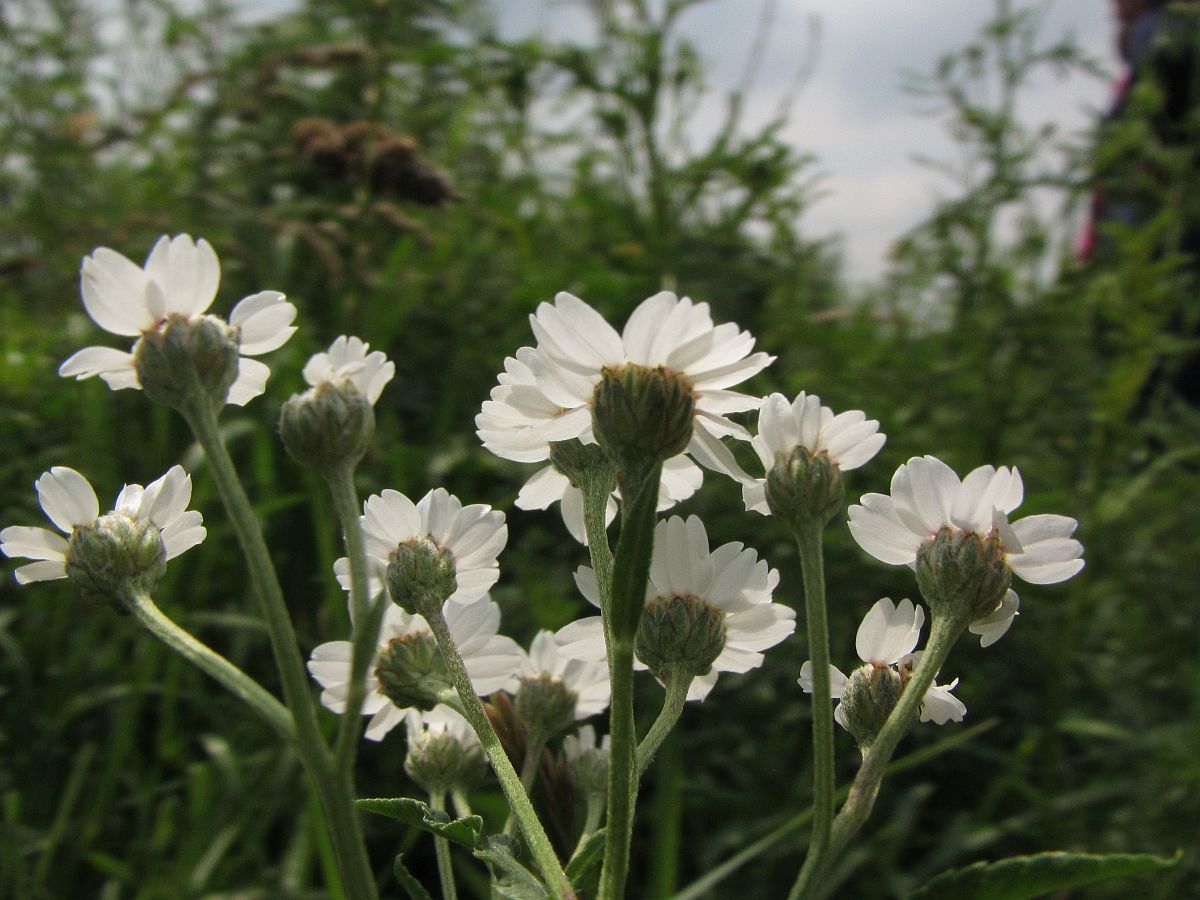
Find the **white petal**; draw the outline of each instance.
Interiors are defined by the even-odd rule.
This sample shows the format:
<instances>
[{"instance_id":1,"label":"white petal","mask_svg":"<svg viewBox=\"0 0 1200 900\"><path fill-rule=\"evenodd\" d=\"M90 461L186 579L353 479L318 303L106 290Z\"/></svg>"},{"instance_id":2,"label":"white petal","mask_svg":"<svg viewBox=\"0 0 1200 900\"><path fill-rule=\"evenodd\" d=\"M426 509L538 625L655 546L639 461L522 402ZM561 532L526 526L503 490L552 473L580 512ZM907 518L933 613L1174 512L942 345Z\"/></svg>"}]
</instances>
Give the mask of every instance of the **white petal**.
<instances>
[{"instance_id":1,"label":"white petal","mask_svg":"<svg viewBox=\"0 0 1200 900\"><path fill-rule=\"evenodd\" d=\"M241 357L238 362L238 377L230 388L226 400L228 404L242 406L264 392L270 373L270 368L259 361Z\"/></svg>"},{"instance_id":2,"label":"white petal","mask_svg":"<svg viewBox=\"0 0 1200 900\"><path fill-rule=\"evenodd\" d=\"M98 500L89 482L79 472L67 467L54 467L41 476L35 484L41 505L48 518L63 532L70 533L75 525L91 525L99 515Z\"/></svg>"},{"instance_id":3,"label":"white petal","mask_svg":"<svg viewBox=\"0 0 1200 900\"><path fill-rule=\"evenodd\" d=\"M830 676L830 699L840 699L848 681L848 677L832 664L829 666ZM813 668L811 660L806 660L802 665L798 682L805 693L813 693Z\"/></svg>"},{"instance_id":4,"label":"white petal","mask_svg":"<svg viewBox=\"0 0 1200 900\"><path fill-rule=\"evenodd\" d=\"M81 269L81 293L87 313L100 327L111 333L126 336L135 336L154 326L155 320L148 310L145 297L150 280L141 268L120 253L104 247L95 250L91 256L84 258Z\"/></svg>"},{"instance_id":5,"label":"white petal","mask_svg":"<svg viewBox=\"0 0 1200 900\"><path fill-rule=\"evenodd\" d=\"M42 560L18 567L14 572L15 579L20 585L39 581L53 580L67 577L65 562L56 560Z\"/></svg>"},{"instance_id":6,"label":"white petal","mask_svg":"<svg viewBox=\"0 0 1200 900\"><path fill-rule=\"evenodd\" d=\"M535 473L522 487L515 502L516 507L527 510L538 509L543 510L553 503L561 500L564 492L570 485L569 479L552 466L546 466Z\"/></svg>"},{"instance_id":7,"label":"white petal","mask_svg":"<svg viewBox=\"0 0 1200 900\"><path fill-rule=\"evenodd\" d=\"M97 346L83 348L71 356L60 365L58 374L63 377L72 377L81 380L98 375L103 375L115 378L119 381L132 379L132 386L137 386L137 377L132 354L112 348ZM106 381L112 384L106 376Z\"/></svg>"},{"instance_id":8,"label":"white petal","mask_svg":"<svg viewBox=\"0 0 1200 900\"><path fill-rule=\"evenodd\" d=\"M849 509L849 530L862 549L879 560L894 565L906 565L915 561L920 546L924 539L924 535L913 531L899 516L892 498L885 495L872 493L861 497L861 505L852 505Z\"/></svg>"},{"instance_id":9,"label":"white petal","mask_svg":"<svg viewBox=\"0 0 1200 900\"><path fill-rule=\"evenodd\" d=\"M43 528L22 526L11 526L0 531L0 552L10 557L20 557L36 560L64 560L69 544L62 536Z\"/></svg>"},{"instance_id":10,"label":"white petal","mask_svg":"<svg viewBox=\"0 0 1200 900\"><path fill-rule=\"evenodd\" d=\"M555 633L555 638L560 654L569 658L595 662L603 661L607 659L602 621L599 616L585 618L568 624Z\"/></svg>"},{"instance_id":11,"label":"white petal","mask_svg":"<svg viewBox=\"0 0 1200 900\"><path fill-rule=\"evenodd\" d=\"M1019 599L1015 591L1009 589L994 612L971 623L969 627L970 632L980 636L980 646L985 648L995 643L1008 631L1014 619L1019 613Z\"/></svg>"},{"instance_id":12,"label":"white petal","mask_svg":"<svg viewBox=\"0 0 1200 900\"><path fill-rule=\"evenodd\" d=\"M290 325L297 313L295 306L285 300L285 295L276 291L263 291L244 298L233 308L229 320L230 324L240 329L239 353L244 356L256 356L276 349L284 344L298 330Z\"/></svg>"},{"instance_id":13,"label":"white petal","mask_svg":"<svg viewBox=\"0 0 1200 900\"><path fill-rule=\"evenodd\" d=\"M890 598L882 598L873 605L862 621L856 635L856 651L863 662L882 667L890 666L915 648L924 620L924 610L906 598L894 606Z\"/></svg>"},{"instance_id":14,"label":"white petal","mask_svg":"<svg viewBox=\"0 0 1200 900\"><path fill-rule=\"evenodd\" d=\"M942 725L950 721L961 722L965 716L967 711L965 705L950 693L957 684L959 679L955 679L951 684L944 686L934 685L930 687L923 698L920 713L920 721L924 722L931 721L938 725Z\"/></svg>"}]
</instances>

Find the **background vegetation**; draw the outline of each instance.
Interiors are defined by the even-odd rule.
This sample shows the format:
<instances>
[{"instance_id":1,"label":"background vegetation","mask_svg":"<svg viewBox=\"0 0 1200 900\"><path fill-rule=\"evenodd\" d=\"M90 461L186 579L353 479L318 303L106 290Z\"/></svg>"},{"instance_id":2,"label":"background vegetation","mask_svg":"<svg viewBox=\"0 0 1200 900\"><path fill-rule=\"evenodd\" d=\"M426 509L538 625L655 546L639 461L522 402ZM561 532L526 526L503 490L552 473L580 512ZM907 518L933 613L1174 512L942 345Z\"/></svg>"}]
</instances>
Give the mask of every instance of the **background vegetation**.
<instances>
[{"instance_id":1,"label":"background vegetation","mask_svg":"<svg viewBox=\"0 0 1200 900\"><path fill-rule=\"evenodd\" d=\"M584 558L553 516L511 507L526 470L480 450L472 422L506 356L530 339L525 315L559 289L578 293L616 320L664 285L712 303L716 319L737 321L779 358L753 389L816 392L834 409L864 408L890 436L881 458L851 478L851 491L883 490L895 464L928 451L962 472L982 463L1017 464L1026 475L1026 511L1075 515L1089 565L1067 586L1023 587L1021 619L994 650L960 645L946 667L981 732L955 750L890 780L861 843L839 869L839 896L899 896L950 865L1046 849L1188 852L1172 873L1135 886L1147 897L1199 896L1200 760L1196 508L1200 476L1200 421L1174 376L1195 351L1196 261L1176 251L1198 195L1189 151L1156 141L1154 87L1139 91L1137 115L1091 144L1048 156L1063 136L1024 128L1014 103L1039 68L1088 69L1075 50L1036 35L1036 15L1001 4L988 30L913 86L949 112L963 167L948 172L948 198L896 246L887 278L869 292L847 289L835 252L796 230L812 188L810 159L778 138L782 121L746 129L739 98L706 93L703 61L674 28L690 1L594 3L599 45L500 40L482 5L468 0L304 0L260 25L238 20L236 4L207 0L186 14L166 0L9 0L0 7L0 486L0 524L40 522L30 482L50 464L80 467L108 500L125 480L146 482L180 460L192 471L209 541L174 564L158 595L166 610L270 686L275 676L236 552L205 469L179 420L136 393L55 378L58 362L97 335L78 302L77 262L99 244L139 258L162 232L205 235L222 255L220 312L258 288L282 289L301 308L300 334L273 358L269 395L224 417L228 438L260 509L305 649L345 631L344 600L329 571L339 542L319 484L282 453L273 423L307 356L340 333L360 334L396 361L399 375L380 400L378 441L360 473L363 492L390 486L418 495L437 485L508 512L511 536L497 598L516 638L565 623L583 610L569 573ZM8 578L0 586L0 893L12 897L322 897L328 853L294 756L212 684L110 610L85 608L63 582L20 591ZM796 634L754 675L724 679L708 702L689 709L649 776L634 854L637 897L665 898L808 805L807 709L794 679L806 649ZM1104 254L1085 267L1063 258L1035 190L1071 209L1099 177L1130 178L1152 166L1156 215L1143 226L1109 230ZM855 624L874 598L913 593L907 574L873 563L835 526L827 545L834 660L849 664ZM715 540L745 540L785 572L779 597L798 603L799 565L782 529L742 510L736 486L713 477L680 511L704 515ZM802 833L789 834L710 896L778 898L799 866ZM368 797L406 793L401 737L363 750L359 791ZM432 874L428 839L373 820L367 834L386 891L393 853ZM687 149L687 119L698 103L725 103L729 118L710 143ZM840 736L839 780L851 777L856 751ZM909 751L947 736L929 727L908 739ZM645 683L640 709L656 708L656 686ZM497 812L500 794L480 793L479 808ZM1130 896L1127 882L1088 896Z\"/></svg>"}]
</instances>

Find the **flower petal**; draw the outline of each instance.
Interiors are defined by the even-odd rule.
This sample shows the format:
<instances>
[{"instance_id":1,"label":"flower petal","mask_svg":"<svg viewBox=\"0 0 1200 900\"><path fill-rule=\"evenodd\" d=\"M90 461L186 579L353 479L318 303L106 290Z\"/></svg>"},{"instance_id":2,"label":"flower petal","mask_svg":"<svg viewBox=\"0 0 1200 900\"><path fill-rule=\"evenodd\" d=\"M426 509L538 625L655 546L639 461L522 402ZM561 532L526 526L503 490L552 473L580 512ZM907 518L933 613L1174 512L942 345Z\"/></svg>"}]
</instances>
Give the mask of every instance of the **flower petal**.
<instances>
[{"instance_id":1,"label":"flower petal","mask_svg":"<svg viewBox=\"0 0 1200 900\"><path fill-rule=\"evenodd\" d=\"M91 525L99 515L98 500L89 482L79 472L67 467L54 467L41 476L35 484L41 505L48 518L62 531L69 534L75 525Z\"/></svg>"},{"instance_id":2,"label":"flower petal","mask_svg":"<svg viewBox=\"0 0 1200 900\"><path fill-rule=\"evenodd\" d=\"M287 301L284 294L276 291L262 291L242 299L232 310L229 320L230 324L240 329L239 353L244 356L256 356L276 349L286 343L297 329L290 325L297 313L296 307Z\"/></svg>"}]
</instances>

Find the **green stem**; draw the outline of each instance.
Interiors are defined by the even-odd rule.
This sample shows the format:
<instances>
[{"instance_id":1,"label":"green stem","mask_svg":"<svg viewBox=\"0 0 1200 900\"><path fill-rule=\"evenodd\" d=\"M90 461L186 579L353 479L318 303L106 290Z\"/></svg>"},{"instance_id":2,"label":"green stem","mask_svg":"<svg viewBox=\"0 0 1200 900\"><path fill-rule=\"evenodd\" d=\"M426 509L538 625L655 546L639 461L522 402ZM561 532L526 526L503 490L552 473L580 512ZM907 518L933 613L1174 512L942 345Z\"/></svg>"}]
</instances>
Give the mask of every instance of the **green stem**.
<instances>
[{"instance_id":1,"label":"green stem","mask_svg":"<svg viewBox=\"0 0 1200 900\"><path fill-rule=\"evenodd\" d=\"M284 699L295 723L297 751L320 799L347 895L355 900L373 900L378 892L366 853L351 784L340 776L317 724L315 707L286 603L258 521L219 432L215 408L197 382L193 387L189 402L181 409L207 458L225 509L232 523L247 564L254 593L266 625L283 688Z\"/></svg>"},{"instance_id":2,"label":"green stem","mask_svg":"<svg viewBox=\"0 0 1200 900\"><path fill-rule=\"evenodd\" d=\"M621 473L623 503L621 532L613 565L612 597L607 631L611 688L609 785L605 848L598 896L604 900L619 900L624 897L628 871L637 783L636 754L636 724L633 707L633 666L635 642L641 615L645 607L645 592L651 560L661 466L659 461L644 473Z\"/></svg>"},{"instance_id":3,"label":"green stem","mask_svg":"<svg viewBox=\"0 0 1200 900\"><path fill-rule=\"evenodd\" d=\"M644 773L659 748L679 719L686 703L687 695L693 676L675 668L668 673L663 704L659 715L637 748L636 756L638 777Z\"/></svg>"},{"instance_id":4,"label":"green stem","mask_svg":"<svg viewBox=\"0 0 1200 900\"><path fill-rule=\"evenodd\" d=\"M527 742L520 775L521 786L528 796L532 798L532 789L537 777L541 761L542 751L545 745L545 740L536 740L527 734ZM515 831L516 819L511 810L503 830L505 834L511 834Z\"/></svg>"},{"instance_id":5,"label":"green stem","mask_svg":"<svg viewBox=\"0 0 1200 900\"><path fill-rule=\"evenodd\" d=\"M584 502L584 520L589 552L599 589L602 612L607 623L607 610L611 603L613 560L607 534L606 521L607 505L616 481L610 468L591 470L580 486Z\"/></svg>"},{"instance_id":6,"label":"green stem","mask_svg":"<svg viewBox=\"0 0 1200 900\"><path fill-rule=\"evenodd\" d=\"M953 645L969 623L969 617L949 618L936 616L932 622L930 635L921 659L879 734L864 754L863 762L850 788L845 802L834 820L826 855L819 865L809 865L807 859L789 895L789 900L814 896L819 888L821 878L869 817L889 762L899 743L917 717L925 695L946 659Z\"/></svg>"},{"instance_id":7,"label":"green stem","mask_svg":"<svg viewBox=\"0 0 1200 900\"><path fill-rule=\"evenodd\" d=\"M278 700L239 668L179 626L161 611L147 592L132 590L122 596L123 605L148 631L189 662L210 676L253 709L282 737L291 744L297 740L291 714Z\"/></svg>"},{"instance_id":8,"label":"green stem","mask_svg":"<svg viewBox=\"0 0 1200 900\"><path fill-rule=\"evenodd\" d=\"M344 466L328 473L327 481L349 559L351 578L350 602L352 633L351 667L346 706L340 720L335 749L336 767L343 777L353 782L353 769L362 728L361 714L366 695L366 675L375 651L382 617L387 601L386 595L372 602L369 596L365 543L359 520L358 497L354 486L352 466Z\"/></svg>"},{"instance_id":9,"label":"green stem","mask_svg":"<svg viewBox=\"0 0 1200 900\"><path fill-rule=\"evenodd\" d=\"M450 851L449 841L445 838L438 836L434 836L435 849L443 900L457 900L457 893ZM430 806L435 810L441 810L445 803L445 791L440 791L430 792Z\"/></svg>"},{"instance_id":10,"label":"green stem","mask_svg":"<svg viewBox=\"0 0 1200 900\"><path fill-rule=\"evenodd\" d=\"M462 789L454 789L451 793L456 815L461 818L469 816L473 813L467 794Z\"/></svg>"},{"instance_id":11,"label":"green stem","mask_svg":"<svg viewBox=\"0 0 1200 900\"><path fill-rule=\"evenodd\" d=\"M532 855L550 889L560 898L574 898L575 894L549 839L537 816L532 804L495 731L471 682L442 610L436 603L427 603L421 610L437 641L445 664L455 688L459 702L453 705L470 723L480 740L499 782L512 814L516 819ZM447 690L442 702L454 698Z\"/></svg>"},{"instance_id":12,"label":"green stem","mask_svg":"<svg viewBox=\"0 0 1200 900\"><path fill-rule=\"evenodd\" d=\"M591 792L586 796L586 805L585 820L581 834L570 859L575 859L599 826L605 806L605 800L602 794Z\"/></svg>"},{"instance_id":13,"label":"green stem","mask_svg":"<svg viewBox=\"0 0 1200 900\"><path fill-rule=\"evenodd\" d=\"M819 867L829 843L834 811L835 774L833 721L831 697L829 643L823 566L822 523L814 518L804 518L793 523L794 534L800 557L804 589L807 638L813 678L812 704L813 788L813 821L805 866Z\"/></svg>"}]
</instances>

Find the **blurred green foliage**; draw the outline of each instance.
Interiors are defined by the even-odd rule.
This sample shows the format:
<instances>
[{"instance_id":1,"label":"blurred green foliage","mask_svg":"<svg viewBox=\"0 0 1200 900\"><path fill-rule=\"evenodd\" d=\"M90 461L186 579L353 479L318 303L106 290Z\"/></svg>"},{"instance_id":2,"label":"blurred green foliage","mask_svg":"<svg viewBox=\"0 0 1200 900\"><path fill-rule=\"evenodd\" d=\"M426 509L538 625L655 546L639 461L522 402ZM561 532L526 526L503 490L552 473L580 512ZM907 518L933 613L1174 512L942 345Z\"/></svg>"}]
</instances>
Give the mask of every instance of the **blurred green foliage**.
<instances>
[{"instance_id":1,"label":"blurred green foliage","mask_svg":"<svg viewBox=\"0 0 1200 900\"><path fill-rule=\"evenodd\" d=\"M502 40L483 6L470 0L304 0L249 24L233 3L204 0L185 12L166 0L6 0L0 17L0 523L40 522L30 482L50 464L79 467L107 501L125 480L147 482L178 460L191 469L210 535L203 548L176 561L158 593L166 610L269 686L275 683L266 643L212 485L181 423L134 392L56 379L58 362L98 335L78 304L77 260L101 244L138 258L161 232L203 234L220 252L224 272L216 312L256 289L282 289L301 308L300 334L271 360L269 395L224 417L228 439L264 522L305 649L345 632L344 601L330 574L339 540L319 484L282 453L272 424L306 357L341 333L359 334L397 361L398 376L380 401L378 441L359 472L363 493L390 486L418 495L437 485L509 512L511 537L497 598L516 638L566 623L583 609L569 574L584 558L553 515L523 513L510 505L528 470L479 450L472 421L507 356L530 339L525 315L560 289L581 295L616 321L662 286L712 303L716 319L737 321L780 358L752 389L817 392L834 409L864 408L890 436L881 458L851 478L851 491L885 490L887 473L912 454L934 453L962 472L984 463L1019 465L1026 476L1026 511L1076 516L1089 566L1067 586L1022 588L1022 617L997 648L958 647L947 668L974 720L995 725L963 748L890 780L864 837L838 868L837 896L900 896L951 865L1043 850L1188 852L1173 872L1137 885L1147 897L1195 896L1200 789L1196 504L1200 482L1200 419L1173 377L1196 352L1196 260L1180 251L1200 195L1191 144L1162 138L1153 83L1139 87L1136 110L1085 146L1022 124L1016 105L1036 73L1093 69L1070 44L1044 44L1035 13L1003 4L979 38L911 85L948 118L963 166L945 170L951 189L925 222L898 242L886 280L865 293L845 287L833 248L804 238L795 224L813 192L811 160L779 137L787 112L763 127L746 127L740 93L727 98L724 124L706 144L688 146L688 123L698 104L720 102L704 87L702 59L676 27L694 1L592 3L594 33L588 43ZM110 611L83 608L63 582L22 590L6 579L0 594L0 895L38 897L321 896L329 857L293 756L204 678ZM707 703L689 708L647 779L633 865L637 896L665 897L808 805L807 704L794 684L804 640L795 635L750 676L725 678ZM906 574L868 561L835 521L827 548L834 662L848 663L856 621L875 598L915 592ZM1156 212L1144 222L1106 230L1106 252L1082 267L1057 245L1059 216L1036 196L1073 208L1094 179L1138 184ZM780 527L742 511L737 486L714 478L679 511L703 514L714 541L744 540L785 571L779 597L798 606L798 562ZM713 896L779 897L802 858L796 834L752 862L753 876L718 885ZM396 851L420 877L432 874L432 847L416 832L369 820L368 840L386 892ZM385 797L407 791L398 735L362 751L360 794ZM854 749L839 735L839 781L853 774ZM648 719L660 692L645 683L638 705ZM474 802L494 821L501 801L485 791ZM484 897L487 888L461 859L463 882ZM940 737L923 728L908 743L920 747ZM1087 896L1128 896L1130 882Z\"/></svg>"}]
</instances>

